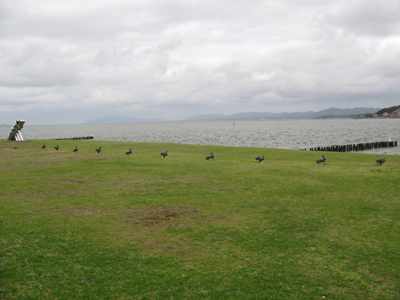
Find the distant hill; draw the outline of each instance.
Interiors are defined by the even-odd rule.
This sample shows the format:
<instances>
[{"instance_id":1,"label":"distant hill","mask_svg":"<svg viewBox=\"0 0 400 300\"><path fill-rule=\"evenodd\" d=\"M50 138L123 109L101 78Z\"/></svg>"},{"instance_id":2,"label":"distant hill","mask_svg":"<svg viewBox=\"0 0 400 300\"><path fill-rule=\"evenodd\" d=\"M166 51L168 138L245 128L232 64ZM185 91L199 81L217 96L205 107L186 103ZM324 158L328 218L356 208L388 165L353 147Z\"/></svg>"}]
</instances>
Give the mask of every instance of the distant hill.
<instances>
[{"instance_id":1,"label":"distant hill","mask_svg":"<svg viewBox=\"0 0 400 300\"><path fill-rule=\"evenodd\" d=\"M380 115L381 115L386 112L387 113L391 114L394 111L400 108L400 105L396 106L393 106L388 108L384 108L378 111L377 114Z\"/></svg>"},{"instance_id":2,"label":"distant hill","mask_svg":"<svg viewBox=\"0 0 400 300\"><path fill-rule=\"evenodd\" d=\"M371 113L375 113L381 108L365 108L341 109L332 107L332 108L327 109L316 112L311 111L303 112L298 112L290 113L284 112L280 113L260 112L238 113L230 115L215 114L201 115L195 116L185 119L185 121L206 121L229 120L249 120L272 119L303 119L316 118L329 115L332 116L343 116L364 114Z\"/></svg>"},{"instance_id":3,"label":"distant hill","mask_svg":"<svg viewBox=\"0 0 400 300\"><path fill-rule=\"evenodd\" d=\"M146 119L134 117L118 116L104 116L94 119L90 120L84 123L85 124L112 124L133 123L148 123L165 122L164 120L160 119Z\"/></svg>"},{"instance_id":4,"label":"distant hill","mask_svg":"<svg viewBox=\"0 0 400 300\"><path fill-rule=\"evenodd\" d=\"M336 115L325 115L314 118L315 119L323 119L342 118L351 119L368 118L373 118L373 114L371 113L366 113L364 114L360 114L342 115L338 116Z\"/></svg>"},{"instance_id":5,"label":"distant hill","mask_svg":"<svg viewBox=\"0 0 400 300\"><path fill-rule=\"evenodd\" d=\"M179 121L220 121L249 120L272 119L308 119L317 118L322 116L345 117L349 117L349 115L357 115L371 113L375 113L381 108L364 108L342 109L332 107L332 108L327 109L316 112L312 111L287 113L287 112L278 113L262 112L237 113L232 115L216 114L210 114L193 116L184 120ZM134 123L149 123L166 122L165 120L159 119L146 119L134 117L120 116L103 116L86 122L83 124L111 124Z\"/></svg>"}]
</instances>

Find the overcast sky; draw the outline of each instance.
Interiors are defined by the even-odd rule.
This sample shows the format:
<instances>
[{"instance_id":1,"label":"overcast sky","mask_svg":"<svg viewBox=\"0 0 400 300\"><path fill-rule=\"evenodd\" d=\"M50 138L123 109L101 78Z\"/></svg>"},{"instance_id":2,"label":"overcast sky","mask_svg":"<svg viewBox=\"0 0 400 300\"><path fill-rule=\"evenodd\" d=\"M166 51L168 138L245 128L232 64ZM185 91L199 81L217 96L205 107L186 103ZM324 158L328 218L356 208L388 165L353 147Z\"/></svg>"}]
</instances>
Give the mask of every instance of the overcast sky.
<instances>
[{"instance_id":1,"label":"overcast sky","mask_svg":"<svg viewBox=\"0 0 400 300\"><path fill-rule=\"evenodd\" d=\"M184 119L194 115L215 113L230 114L241 112L275 112L316 111L328 108L386 107L400 104L400 0L179 0L0 0L0 123L12 124L18 119L27 119L27 125L42 124L75 124L106 115L118 115L171 120Z\"/></svg>"}]
</instances>

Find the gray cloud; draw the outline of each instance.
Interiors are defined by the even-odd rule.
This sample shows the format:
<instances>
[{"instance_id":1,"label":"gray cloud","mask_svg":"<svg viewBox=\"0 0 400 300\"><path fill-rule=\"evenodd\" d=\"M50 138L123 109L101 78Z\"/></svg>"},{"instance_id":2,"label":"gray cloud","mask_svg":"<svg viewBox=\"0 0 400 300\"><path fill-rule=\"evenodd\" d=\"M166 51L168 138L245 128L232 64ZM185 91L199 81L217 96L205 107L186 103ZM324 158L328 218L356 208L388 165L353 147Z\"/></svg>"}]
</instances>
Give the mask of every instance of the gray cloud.
<instances>
[{"instance_id":1,"label":"gray cloud","mask_svg":"<svg viewBox=\"0 0 400 300\"><path fill-rule=\"evenodd\" d=\"M12 123L22 113L39 124L58 123L79 123L102 115L119 114L151 118L179 119L202 113L231 113L251 111L268 111L272 112L318 110L333 106L348 108L360 106L383 107L398 104L400 71L399 1L395 0L373 1L354 0L350 1L277 0L255 1L232 0L210 1L122 1L39 1L18 0L10 2L2 1L0 8L0 123Z\"/></svg>"},{"instance_id":2,"label":"gray cloud","mask_svg":"<svg viewBox=\"0 0 400 300\"><path fill-rule=\"evenodd\" d=\"M383 0L378 3L372 0L358 1L353 0L332 10L324 16L324 21L329 25L339 30L343 30L345 33L366 36L374 36L378 37L394 35L398 35L400 31L400 1Z\"/></svg>"}]
</instances>

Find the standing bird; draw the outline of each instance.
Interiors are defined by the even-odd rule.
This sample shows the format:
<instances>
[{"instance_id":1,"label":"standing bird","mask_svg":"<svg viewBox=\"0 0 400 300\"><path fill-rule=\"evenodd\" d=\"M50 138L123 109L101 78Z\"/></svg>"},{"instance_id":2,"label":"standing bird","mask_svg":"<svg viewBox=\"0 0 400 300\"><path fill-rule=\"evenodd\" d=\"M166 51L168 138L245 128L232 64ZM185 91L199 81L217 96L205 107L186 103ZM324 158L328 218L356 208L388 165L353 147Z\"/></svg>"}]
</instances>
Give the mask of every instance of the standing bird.
<instances>
[{"instance_id":1,"label":"standing bird","mask_svg":"<svg viewBox=\"0 0 400 300\"><path fill-rule=\"evenodd\" d=\"M132 151L130 147L129 149L130 150L126 152L126 156L130 156L128 155L132 154Z\"/></svg>"},{"instance_id":2,"label":"standing bird","mask_svg":"<svg viewBox=\"0 0 400 300\"><path fill-rule=\"evenodd\" d=\"M258 156L254 159L258 160L259 164L260 163L264 160L264 154L262 157Z\"/></svg>"},{"instance_id":3,"label":"standing bird","mask_svg":"<svg viewBox=\"0 0 400 300\"><path fill-rule=\"evenodd\" d=\"M75 149L74 147L73 151L75 154L78 150L78 149L75 145Z\"/></svg>"},{"instance_id":4,"label":"standing bird","mask_svg":"<svg viewBox=\"0 0 400 300\"><path fill-rule=\"evenodd\" d=\"M325 155L321 156L324 158L320 159L317 159L316 161L319 166L320 163L324 163L326 159L324 156Z\"/></svg>"},{"instance_id":5,"label":"standing bird","mask_svg":"<svg viewBox=\"0 0 400 300\"><path fill-rule=\"evenodd\" d=\"M211 155L206 156L206 160L208 161L210 159L214 159L214 156L212 152L211 151Z\"/></svg>"},{"instance_id":6,"label":"standing bird","mask_svg":"<svg viewBox=\"0 0 400 300\"><path fill-rule=\"evenodd\" d=\"M99 154L101 151L101 147L100 147L96 149L96 152Z\"/></svg>"},{"instance_id":7,"label":"standing bird","mask_svg":"<svg viewBox=\"0 0 400 300\"><path fill-rule=\"evenodd\" d=\"M55 146L55 150L59 151L57 150L59 150L59 146L57 146L59 145Z\"/></svg>"},{"instance_id":8,"label":"standing bird","mask_svg":"<svg viewBox=\"0 0 400 300\"><path fill-rule=\"evenodd\" d=\"M379 164L380 165L385 162L385 157L382 159L380 158L376 160L377 164L378 162Z\"/></svg>"},{"instance_id":9,"label":"standing bird","mask_svg":"<svg viewBox=\"0 0 400 300\"><path fill-rule=\"evenodd\" d=\"M166 150L165 152L161 152L162 159L163 158L165 158L168 154Z\"/></svg>"},{"instance_id":10,"label":"standing bird","mask_svg":"<svg viewBox=\"0 0 400 300\"><path fill-rule=\"evenodd\" d=\"M45 150L46 149L46 145L44 143L41 148Z\"/></svg>"}]
</instances>

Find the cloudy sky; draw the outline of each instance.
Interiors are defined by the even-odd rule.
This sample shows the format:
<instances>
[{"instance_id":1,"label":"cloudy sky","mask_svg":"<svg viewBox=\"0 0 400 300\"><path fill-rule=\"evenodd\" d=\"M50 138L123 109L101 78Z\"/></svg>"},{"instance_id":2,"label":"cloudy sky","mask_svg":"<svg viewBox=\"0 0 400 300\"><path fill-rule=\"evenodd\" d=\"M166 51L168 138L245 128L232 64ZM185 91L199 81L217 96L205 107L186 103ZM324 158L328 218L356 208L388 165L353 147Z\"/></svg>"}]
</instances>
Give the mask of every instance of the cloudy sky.
<instances>
[{"instance_id":1,"label":"cloudy sky","mask_svg":"<svg viewBox=\"0 0 400 300\"><path fill-rule=\"evenodd\" d=\"M119 115L170 120L184 119L194 115L215 113L230 114L241 112L275 112L316 111L331 107L345 108L364 107L386 107L400 104L400 0L167 0L0 0L0 124L13 123L18 119L25 119L29 125L40 124L75 124L106 115Z\"/></svg>"}]
</instances>

